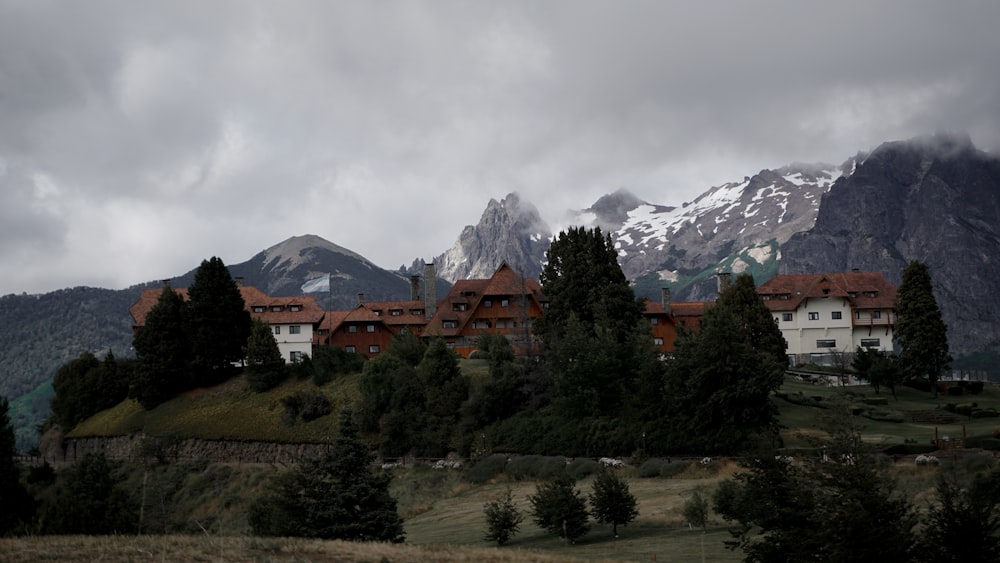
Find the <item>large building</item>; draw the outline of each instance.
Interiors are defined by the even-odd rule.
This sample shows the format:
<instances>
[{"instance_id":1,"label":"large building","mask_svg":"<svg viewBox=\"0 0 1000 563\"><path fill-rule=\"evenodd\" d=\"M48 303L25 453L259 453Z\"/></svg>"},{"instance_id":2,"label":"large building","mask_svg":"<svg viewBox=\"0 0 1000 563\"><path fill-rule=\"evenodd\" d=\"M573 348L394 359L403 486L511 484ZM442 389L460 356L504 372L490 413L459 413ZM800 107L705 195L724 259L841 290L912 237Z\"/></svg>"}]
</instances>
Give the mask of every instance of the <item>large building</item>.
<instances>
[{"instance_id":1,"label":"large building","mask_svg":"<svg viewBox=\"0 0 1000 563\"><path fill-rule=\"evenodd\" d=\"M888 351L893 349L893 331L896 321L895 309L896 287L880 273L853 271L846 273L811 274L789 274L779 275L758 287L757 291L772 314L787 342L787 352L791 365L806 363L827 364L834 363L838 354L851 354L859 347Z\"/></svg>"},{"instance_id":2,"label":"large building","mask_svg":"<svg viewBox=\"0 0 1000 563\"><path fill-rule=\"evenodd\" d=\"M306 355L312 355L312 346L317 332L323 324L326 313L320 308L313 296L271 297L256 288L240 284L239 290L244 301L246 309L252 317L261 319L268 323L272 330L282 356L288 362L296 362ZM163 289L153 288L143 290L138 301L130 307L134 331L145 325L146 316L156 304ZM174 289L182 298L187 299L187 288Z\"/></svg>"}]
</instances>

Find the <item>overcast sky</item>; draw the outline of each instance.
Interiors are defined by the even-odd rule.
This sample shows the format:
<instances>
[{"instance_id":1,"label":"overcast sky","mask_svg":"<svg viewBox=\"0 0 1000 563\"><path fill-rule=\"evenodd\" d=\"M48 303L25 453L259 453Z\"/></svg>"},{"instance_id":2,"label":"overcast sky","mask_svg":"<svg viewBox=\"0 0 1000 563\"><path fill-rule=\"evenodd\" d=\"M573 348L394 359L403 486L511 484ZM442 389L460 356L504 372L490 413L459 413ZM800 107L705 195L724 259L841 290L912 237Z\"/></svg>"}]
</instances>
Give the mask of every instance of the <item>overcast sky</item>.
<instances>
[{"instance_id":1,"label":"overcast sky","mask_svg":"<svg viewBox=\"0 0 1000 563\"><path fill-rule=\"evenodd\" d=\"M586 208L602 195L624 187L649 202L677 206L712 186L795 161L838 162L886 141L943 131L965 132L984 151L1000 148L1000 2L871 2L469 1L80 1L0 0L0 293L38 293L80 285L116 288L181 274L212 255L234 265L291 236L313 233L357 252L389 269L443 252L454 243L464 225L476 223L489 200L514 191L536 205L555 231L566 210Z\"/></svg>"}]
</instances>

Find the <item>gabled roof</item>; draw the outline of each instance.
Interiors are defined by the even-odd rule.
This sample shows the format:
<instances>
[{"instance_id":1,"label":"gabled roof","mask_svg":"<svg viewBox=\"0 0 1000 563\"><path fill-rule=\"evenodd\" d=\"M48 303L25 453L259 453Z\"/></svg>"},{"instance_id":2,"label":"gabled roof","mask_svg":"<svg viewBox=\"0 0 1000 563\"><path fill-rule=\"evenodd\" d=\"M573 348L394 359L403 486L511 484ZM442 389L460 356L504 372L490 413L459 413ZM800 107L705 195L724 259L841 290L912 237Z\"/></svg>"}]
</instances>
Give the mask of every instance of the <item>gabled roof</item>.
<instances>
[{"instance_id":1,"label":"gabled roof","mask_svg":"<svg viewBox=\"0 0 1000 563\"><path fill-rule=\"evenodd\" d=\"M260 318L271 324L318 324L324 319L325 313L319 306L314 296L271 297L253 286L240 286L239 290L244 301L246 310L250 312L252 317ZM143 326L148 314L157 303L162 292L162 287L143 289L138 300L128 309L133 318L134 327ZM177 288L173 289L186 301L188 297L188 288ZM254 312L254 307L264 307L264 312ZM291 311L292 305L301 307L299 311ZM272 307L281 307L281 311L273 311Z\"/></svg>"},{"instance_id":2,"label":"gabled roof","mask_svg":"<svg viewBox=\"0 0 1000 563\"><path fill-rule=\"evenodd\" d=\"M836 297L849 300L853 308L870 309L894 309L896 297L896 287L879 272L848 272L844 273L809 274L779 274L757 288L758 294L765 298L765 303L771 311L794 311L807 299Z\"/></svg>"}]
</instances>

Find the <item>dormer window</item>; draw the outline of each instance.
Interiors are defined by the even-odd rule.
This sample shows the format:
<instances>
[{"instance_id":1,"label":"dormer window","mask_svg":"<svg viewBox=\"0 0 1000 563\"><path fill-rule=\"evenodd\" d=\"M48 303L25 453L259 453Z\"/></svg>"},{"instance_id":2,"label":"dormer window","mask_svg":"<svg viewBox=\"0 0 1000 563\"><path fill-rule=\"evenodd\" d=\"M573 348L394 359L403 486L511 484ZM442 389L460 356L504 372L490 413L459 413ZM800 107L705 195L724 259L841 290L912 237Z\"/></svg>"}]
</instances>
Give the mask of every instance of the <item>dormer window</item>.
<instances>
[{"instance_id":1,"label":"dormer window","mask_svg":"<svg viewBox=\"0 0 1000 563\"><path fill-rule=\"evenodd\" d=\"M790 298L790 294L782 294L778 296L780 300L789 300Z\"/></svg>"},{"instance_id":2,"label":"dormer window","mask_svg":"<svg viewBox=\"0 0 1000 563\"><path fill-rule=\"evenodd\" d=\"M272 305L269 309L273 312L280 312L283 310L283 306L279 305Z\"/></svg>"},{"instance_id":3,"label":"dormer window","mask_svg":"<svg viewBox=\"0 0 1000 563\"><path fill-rule=\"evenodd\" d=\"M457 303L453 303L453 311L466 311L468 307L468 304L464 302L455 302Z\"/></svg>"},{"instance_id":4,"label":"dormer window","mask_svg":"<svg viewBox=\"0 0 1000 563\"><path fill-rule=\"evenodd\" d=\"M858 297L858 293L855 291L850 291L852 292L848 292L848 296L853 299L857 298Z\"/></svg>"},{"instance_id":5,"label":"dormer window","mask_svg":"<svg viewBox=\"0 0 1000 563\"><path fill-rule=\"evenodd\" d=\"M292 312L298 312L302 310L302 309L301 305L290 305L288 309Z\"/></svg>"},{"instance_id":6,"label":"dormer window","mask_svg":"<svg viewBox=\"0 0 1000 563\"><path fill-rule=\"evenodd\" d=\"M877 291L866 291L865 294L866 297L873 298L877 296Z\"/></svg>"},{"instance_id":7,"label":"dormer window","mask_svg":"<svg viewBox=\"0 0 1000 563\"><path fill-rule=\"evenodd\" d=\"M763 295L761 296L763 301L767 301L771 300L772 295Z\"/></svg>"},{"instance_id":8,"label":"dormer window","mask_svg":"<svg viewBox=\"0 0 1000 563\"><path fill-rule=\"evenodd\" d=\"M371 311L377 316L381 316L382 312L382 310L380 309L375 309Z\"/></svg>"},{"instance_id":9,"label":"dormer window","mask_svg":"<svg viewBox=\"0 0 1000 563\"><path fill-rule=\"evenodd\" d=\"M491 299L487 299L483 301L483 306L486 308L491 308L492 306L492 301Z\"/></svg>"},{"instance_id":10,"label":"dormer window","mask_svg":"<svg viewBox=\"0 0 1000 563\"><path fill-rule=\"evenodd\" d=\"M411 315L421 315L425 314L423 309L418 309L414 308L409 311Z\"/></svg>"},{"instance_id":11,"label":"dormer window","mask_svg":"<svg viewBox=\"0 0 1000 563\"><path fill-rule=\"evenodd\" d=\"M253 306L251 310L255 313L261 313L265 312L265 307L263 306Z\"/></svg>"},{"instance_id":12,"label":"dormer window","mask_svg":"<svg viewBox=\"0 0 1000 563\"><path fill-rule=\"evenodd\" d=\"M390 309L389 313L390 313L391 316L401 316L403 312L402 309Z\"/></svg>"}]
</instances>

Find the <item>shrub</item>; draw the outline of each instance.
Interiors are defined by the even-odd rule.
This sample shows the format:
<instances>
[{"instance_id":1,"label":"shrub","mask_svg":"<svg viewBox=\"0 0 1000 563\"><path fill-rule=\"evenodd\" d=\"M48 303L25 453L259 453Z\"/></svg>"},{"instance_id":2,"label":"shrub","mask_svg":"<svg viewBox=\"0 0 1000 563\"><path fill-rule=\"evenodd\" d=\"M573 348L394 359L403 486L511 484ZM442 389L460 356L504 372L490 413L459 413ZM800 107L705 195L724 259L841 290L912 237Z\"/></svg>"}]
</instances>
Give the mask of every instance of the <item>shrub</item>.
<instances>
[{"instance_id":1,"label":"shrub","mask_svg":"<svg viewBox=\"0 0 1000 563\"><path fill-rule=\"evenodd\" d=\"M661 469L668 463L664 460L656 458L651 458L646 461L640 466L638 471L641 478L645 478L660 477Z\"/></svg>"},{"instance_id":2,"label":"shrub","mask_svg":"<svg viewBox=\"0 0 1000 563\"><path fill-rule=\"evenodd\" d=\"M302 390L281 399L284 409L283 420L286 425L293 426L300 417L305 423L332 413L332 406L328 398L321 392L314 390Z\"/></svg>"},{"instance_id":3,"label":"shrub","mask_svg":"<svg viewBox=\"0 0 1000 563\"><path fill-rule=\"evenodd\" d=\"M969 383L968 388L969 393L974 395L978 395L983 391L984 387L984 383L981 381L974 381Z\"/></svg>"},{"instance_id":4,"label":"shrub","mask_svg":"<svg viewBox=\"0 0 1000 563\"><path fill-rule=\"evenodd\" d=\"M897 455L905 455L924 454L938 450L936 446L932 444L925 444L907 443L905 444L897 444L889 447L883 450L884 454L892 456Z\"/></svg>"},{"instance_id":5,"label":"shrub","mask_svg":"<svg viewBox=\"0 0 1000 563\"><path fill-rule=\"evenodd\" d=\"M987 455L971 455L963 458L958 465L969 474L987 471L993 468L996 464L995 459Z\"/></svg>"},{"instance_id":6,"label":"shrub","mask_svg":"<svg viewBox=\"0 0 1000 563\"><path fill-rule=\"evenodd\" d=\"M519 524L523 521L523 517L513 502L511 489L509 487L503 497L488 502L483 506L487 522L487 532L483 538L487 541L494 542L498 545L503 545L519 531Z\"/></svg>"},{"instance_id":7,"label":"shrub","mask_svg":"<svg viewBox=\"0 0 1000 563\"><path fill-rule=\"evenodd\" d=\"M502 454L495 454L481 458L477 463L467 468L463 475L463 479L474 484L480 484L494 478L504 471L504 468L507 463L507 457Z\"/></svg>"},{"instance_id":8,"label":"shrub","mask_svg":"<svg viewBox=\"0 0 1000 563\"><path fill-rule=\"evenodd\" d=\"M556 456L529 455L513 457L503 471L509 476L517 480L538 479L550 479L565 473L567 464L565 458Z\"/></svg>"},{"instance_id":9,"label":"shrub","mask_svg":"<svg viewBox=\"0 0 1000 563\"><path fill-rule=\"evenodd\" d=\"M888 397L880 396L874 397L865 397L861 400L866 404L871 405L881 406L888 405Z\"/></svg>"},{"instance_id":10,"label":"shrub","mask_svg":"<svg viewBox=\"0 0 1000 563\"><path fill-rule=\"evenodd\" d=\"M996 451L996 450L1000 450L1000 437L990 435L988 436L976 436L965 438L964 443L965 447L970 448L979 448Z\"/></svg>"},{"instance_id":11,"label":"shrub","mask_svg":"<svg viewBox=\"0 0 1000 563\"><path fill-rule=\"evenodd\" d=\"M578 480L582 479L593 474L598 470L599 466L598 462L588 458L578 458L566 465L566 471L573 479Z\"/></svg>"},{"instance_id":12,"label":"shrub","mask_svg":"<svg viewBox=\"0 0 1000 563\"><path fill-rule=\"evenodd\" d=\"M998 412L993 408L989 408L987 409L979 409L972 411L971 416L973 418L987 418L998 417Z\"/></svg>"},{"instance_id":13,"label":"shrub","mask_svg":"<svg viewBox=\"0 0 1000 563\"><path fill-rule=\"evenodd\" d=\"M895 411L876 409L878 410L871 410L863 414L866 418L877 421L900 423L904 422L905 418L903 414Z\"/></svg>"},{"instance_id":14,"label":"shrub","mask_svg":"<svg viewBox=\"0 0 1000 563\"><path fill-rule=\"evenodd\" d=\"M947 391L948 395L955 396L959 396L964 394L965 390L962 386L953 386L952 387L948 387Z\"/></svg>"}]
</instances>

